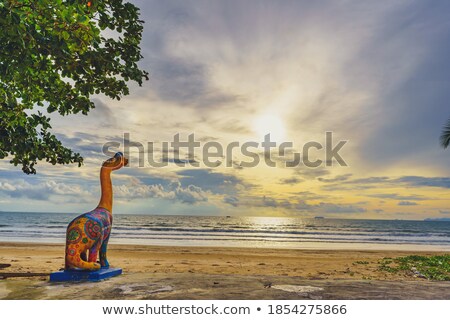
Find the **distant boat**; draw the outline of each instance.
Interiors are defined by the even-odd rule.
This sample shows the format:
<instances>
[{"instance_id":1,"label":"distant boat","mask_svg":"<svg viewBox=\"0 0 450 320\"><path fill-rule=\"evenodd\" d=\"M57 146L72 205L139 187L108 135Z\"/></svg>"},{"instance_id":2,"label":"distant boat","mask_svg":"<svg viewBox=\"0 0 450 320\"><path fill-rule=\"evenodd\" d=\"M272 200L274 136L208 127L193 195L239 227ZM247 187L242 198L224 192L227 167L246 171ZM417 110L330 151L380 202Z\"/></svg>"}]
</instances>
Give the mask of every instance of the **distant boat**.
<instances>
[{"instance_id":1,"label":"distant boat","mask_svg":"<svg viewBox=\"0 0 450 320\"><path fill-rule=\"evenodd\" d=\"M315 216L314 219L325 219L325 217L321 216Z\"/></svg>"}]
</instances>

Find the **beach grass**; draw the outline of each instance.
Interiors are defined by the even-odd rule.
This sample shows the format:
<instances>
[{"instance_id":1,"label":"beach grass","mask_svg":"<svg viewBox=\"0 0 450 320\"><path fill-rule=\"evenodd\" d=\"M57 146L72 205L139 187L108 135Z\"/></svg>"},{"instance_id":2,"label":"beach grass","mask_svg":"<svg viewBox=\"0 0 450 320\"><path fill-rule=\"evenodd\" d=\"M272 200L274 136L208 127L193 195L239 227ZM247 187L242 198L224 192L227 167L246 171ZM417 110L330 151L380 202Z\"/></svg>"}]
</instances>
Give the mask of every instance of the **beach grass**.
<instances>
[{"instance_id":1,"label":"beach grass","mask_svg":"<svg viewBox=\"0 0 450 320\"><path fill-rule=\"evenodd\" d=\"M406 275L440 281L450 281L450 254L443 255L425 256L418 255L414 255L392 258L384 258L379 262L380 266L379 267L380 270L392 273L402 273Z\"/></svg>"}]
</instances>

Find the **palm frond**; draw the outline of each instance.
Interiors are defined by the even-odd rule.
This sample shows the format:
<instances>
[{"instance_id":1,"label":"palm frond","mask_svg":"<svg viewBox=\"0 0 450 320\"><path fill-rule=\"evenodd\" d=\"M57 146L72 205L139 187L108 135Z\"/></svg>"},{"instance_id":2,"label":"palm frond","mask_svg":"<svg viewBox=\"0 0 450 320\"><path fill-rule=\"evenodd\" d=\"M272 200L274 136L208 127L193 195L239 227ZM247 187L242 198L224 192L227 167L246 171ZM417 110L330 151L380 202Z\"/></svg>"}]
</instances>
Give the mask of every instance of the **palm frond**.
<instances>
[{"instance_id":1,"label":"palm frond","mask_svg":"<svg viewBox=\"0 0 450 320\"><path fill-rule=\"evenodd\" d=\"M440 137L440 141L441 145L444 149L448 147L450 143L450 119L449 119L444 127Z\"/></svg>"}]
</instances>

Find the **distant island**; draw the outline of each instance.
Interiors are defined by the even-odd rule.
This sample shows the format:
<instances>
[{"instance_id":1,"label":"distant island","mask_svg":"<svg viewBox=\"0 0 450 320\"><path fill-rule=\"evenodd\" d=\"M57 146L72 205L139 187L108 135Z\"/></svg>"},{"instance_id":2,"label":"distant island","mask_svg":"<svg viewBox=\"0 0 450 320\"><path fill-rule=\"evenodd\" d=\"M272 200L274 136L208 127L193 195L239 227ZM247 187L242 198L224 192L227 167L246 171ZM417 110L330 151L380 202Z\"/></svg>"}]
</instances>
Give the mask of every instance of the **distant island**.
<instances>
[{"instance_id":1,"label":"distant island","mask_svg":"<svg viewBox=\"0 0 450 320\"><path fill-rule=\"evenodd\" d=\"M423 220L425 221L450 221L450 218L444 217L446 218L427 218Z\"/></svg>"}]
</instances>

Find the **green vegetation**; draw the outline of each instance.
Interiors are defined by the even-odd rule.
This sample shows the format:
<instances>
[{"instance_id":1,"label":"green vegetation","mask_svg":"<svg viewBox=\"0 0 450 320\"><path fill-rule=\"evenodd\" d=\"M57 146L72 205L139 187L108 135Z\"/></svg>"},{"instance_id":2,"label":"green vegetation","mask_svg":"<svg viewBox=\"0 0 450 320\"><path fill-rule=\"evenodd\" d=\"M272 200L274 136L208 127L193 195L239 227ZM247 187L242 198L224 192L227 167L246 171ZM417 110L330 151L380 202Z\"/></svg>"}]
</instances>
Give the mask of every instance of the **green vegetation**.
<instances>
[{"instance_id":1,"label":"green vegetation","mask_svg":"<svg viewBox=\"0 0 450 320\"><path fill-rule=\"evenodd\" d=\"M379 263L380 265L379 270L395 273L403 273L406 275L419 277L433 280L450 281L450 255L422 256L412 255L408 256L395 258L383 258Z\"/></svg>"},{"instance_id":2,"label":"green vegetation","mask_svg":"<svg viewBox=\"0 0 450 320\"><path fill-rule=\"evenodd\" d=\"M449 119L443 129L440 138L441 145L443 148L447 148L449 146L450 142L450 119Z\"/></svg>"},{"instance_id":3,"label":"green vegetation","mask_svg":"<svg viewBox=\"0 0 450 320\"><path fill-rule=\"evenodd\" d=\"M10 162L16 166L20 164L25 174L36 173L34 166L40 159L54 164L83 163L83 157L67 148L49 131L51 127L49 115L56 112L63 116L80 113L86 115L95 105L89 98L94 94L102 94L115 100L130 93L126 82L132 80L141 85L144 79L148 79L148 74L138 68L137 62L142 58L139 47L144 23L139 17L139 9L132 4L119 0L100 0L96 1L74 0L0 0L0 159L11 157Z\"/></svg>"}]
</instances>

